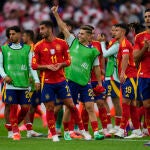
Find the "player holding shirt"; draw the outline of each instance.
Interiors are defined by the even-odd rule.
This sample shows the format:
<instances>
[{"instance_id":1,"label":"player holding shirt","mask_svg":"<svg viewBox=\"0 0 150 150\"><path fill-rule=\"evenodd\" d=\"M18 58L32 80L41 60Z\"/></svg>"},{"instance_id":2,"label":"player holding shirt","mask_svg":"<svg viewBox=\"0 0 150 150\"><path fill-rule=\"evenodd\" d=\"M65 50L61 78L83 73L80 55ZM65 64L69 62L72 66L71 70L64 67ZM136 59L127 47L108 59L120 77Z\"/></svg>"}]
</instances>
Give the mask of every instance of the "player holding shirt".
<instances>
[{"instance_id":1,"label":"player holding shirt","mask_svg":"<svg viewBox=\"0 0 150 150\"><path fill-rule=\"evenodd\" d=\"M108 133L107 128L108 121L107 112L105 104L106 95L102 93L100 94L98 94L94 96L95 102L97 105L99 114L99 118L101 122L103 130L104 131L102 131L105 137L110 137L112 136ZM94 27L90 25L85 25L88 27L92 29L92 33L89 43L89 47L93 47L97 49L100 53L99 59L100 65L101 73L102 71L101 67L102 68L104 68L104 57L103 59L100 43L97 41L93 40L94 38ZM86 130L88 131L88 124L89 120L88 113L84 107L83 108L81 114L85 129ZM97 78L95 74L94 69L93 69L91 73L91 84L93 89L96 88L96 87L98 84Z\"/></svg>"},{"instance_id":2,"label":"player holding shirt","mask_svg":"<svg viewBox=\"0 0 150 150\"><path fill-rule=\"evenodd\" d=\"M140 92L142 95L143 106L145 107L145 119L147 126L147 128L150 135L150 93L149 95L150 89L150 64L149 66L150 60L150 9L146 9L144 15L144 17L146 29L145 31L140 33L135 36L135 40L134 57L135 61L139 63L140 64L139 67L140 68L139 73L139 81L138 79L139 88ZM150 145L150 142L149 142L144 145Z\"/></svg>"},{"instance_id":3,"label":"player holding shirt","mask_svg":"<svg viewBox=\"0 0 150 150\"><path fill-rule=\"evenodd\" d=\"M128 27L124 24L117 24L116 27L115 37L119 42L119 49L117 57L118 68L118 72L120 80L122 93L122 117L120 125L120 129L115 134L116 137L125 137L125 131L127 123L130 117L131 112L132 113L131 117L133 117L132 120L134 128L134 129L131 135L128 137L126 138L138 138L142 137L139 121L137 113L136 102L135 103L136 95L136 80L137 72L133 59L133 48L130 42L126 39L126 35L127 35L129 31Z\"/></svg>"},{"instance_id":4,"label":"player holding shirt","mask_svg":"<svg viewBox=\"0 0 150 150\"><path fill-rule=\"evenodd\" d=\"M72 100L70 91L67 83L66 80L64 72L64 67L69 66L70 64L70 58L67 43L63 40L55 37L53 33L53 23L49 21L42 21L40 24L40 34L42 35L43 39L44 40L39 41L35 46L34 54L32 62L32 66L34 70L35 69L40 70L41 84L42 91L41 98L41 102L43 102L46 108L46 115L48 126L52 135L52 140L55 142L59 141L58 134L57 136L55 126L54 107L54 103L56 99L56 97L62 100L69 110L72 116L74 116L75 121L78 125L82 135L83 135L86 140L90 139L89 135L87 135L84 129L83 124L79 115L79 113ZM65 117L63 118L64 130L64 136L65 140L71 140L70 136L68 132L69 117Z\"/></svg>"}]
</instances>

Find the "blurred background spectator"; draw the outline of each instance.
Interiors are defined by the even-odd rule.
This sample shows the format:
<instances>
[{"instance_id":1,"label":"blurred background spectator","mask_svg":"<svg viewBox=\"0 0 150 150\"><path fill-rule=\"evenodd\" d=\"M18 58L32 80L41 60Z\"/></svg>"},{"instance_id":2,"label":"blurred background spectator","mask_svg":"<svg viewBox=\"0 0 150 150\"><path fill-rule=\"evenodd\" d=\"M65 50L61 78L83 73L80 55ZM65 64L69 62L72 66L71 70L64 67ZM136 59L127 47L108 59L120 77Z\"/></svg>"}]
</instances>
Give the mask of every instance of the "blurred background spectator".
<instances>
[{"instance_id":1,"label":"blurred background spectator","mask_svg":"<svg viewBox=\"0 0 150 150\"><path fill-rule=\"evenodd\" d=\"M145 9L150 7L150 0L1 0L0 3L0 40L0 46L4 43L6 39L5 34L5 29L10 26L15 25L19 25L23 29L31 29L38 33L38 26L40 21L49 19L53 21L56 26L56 22L52 14L51 15L50 7L54 5L59 5L59 13L63 20L71 20L74 24L74 33L76 34L78 30L77 29L80 25L85 24L89 24L95 27L95 34L101 33L105 33L109 41L111 37L109 33L112 25L118 23L124 22L125 23L130 23L137 22L143 24L143 14ZM56 27L56 32L58 32L57 25Z\"/></svg>"}]
</instances>

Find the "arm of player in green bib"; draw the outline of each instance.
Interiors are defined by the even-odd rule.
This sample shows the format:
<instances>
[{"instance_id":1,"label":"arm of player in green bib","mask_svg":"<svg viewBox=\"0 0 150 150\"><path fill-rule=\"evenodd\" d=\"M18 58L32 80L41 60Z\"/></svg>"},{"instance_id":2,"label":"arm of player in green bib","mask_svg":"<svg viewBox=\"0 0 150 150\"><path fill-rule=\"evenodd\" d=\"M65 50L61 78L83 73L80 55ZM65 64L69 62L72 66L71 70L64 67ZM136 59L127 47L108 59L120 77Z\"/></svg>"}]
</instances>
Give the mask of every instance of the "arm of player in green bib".
<instances>
[{"instance_id":1,"label":"arm of player in green bib","mask_svg":"<svg viewBox=\"0 0 150 150\"><path fill-rule=\"evenodd\" d=\"M71 34L68 29L66 24L63 22L58 13L58 6L53 6L51 9L51 10L53 13L56 19L58 25L60 29L63 33L65 37L66 40L70 35Z\"/></svg>"},{"instance_id":2,"label":"arm of player in green bib","mask_svg":"<svg viewBox=\"0 0 150 150\"><path fill-rule=\"evenodd\" d=\"M107 57L117 54L119 49L119 43L118 42L113 44L109 49L106 49L106 45L105 42L100 42L103 54L104 57Z\"/></svg>"}]
</instances>

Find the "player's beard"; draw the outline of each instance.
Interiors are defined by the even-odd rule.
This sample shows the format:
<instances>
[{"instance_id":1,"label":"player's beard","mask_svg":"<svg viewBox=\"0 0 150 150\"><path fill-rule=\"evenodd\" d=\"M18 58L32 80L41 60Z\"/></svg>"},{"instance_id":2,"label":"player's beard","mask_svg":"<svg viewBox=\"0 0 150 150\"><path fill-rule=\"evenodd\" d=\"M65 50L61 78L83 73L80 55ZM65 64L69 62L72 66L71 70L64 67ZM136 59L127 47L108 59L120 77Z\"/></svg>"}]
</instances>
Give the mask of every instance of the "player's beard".
<instances>
[{"instance_id":1,"label":"player's beard","mask_svg":"<svg viewBox=\"0 0 150 150\"><path fill-rule=\"evenodd\" d=\"M47 39L47 35L45 34L40 35L43 36L41 37Z\"/></svg>"}]
</instances>

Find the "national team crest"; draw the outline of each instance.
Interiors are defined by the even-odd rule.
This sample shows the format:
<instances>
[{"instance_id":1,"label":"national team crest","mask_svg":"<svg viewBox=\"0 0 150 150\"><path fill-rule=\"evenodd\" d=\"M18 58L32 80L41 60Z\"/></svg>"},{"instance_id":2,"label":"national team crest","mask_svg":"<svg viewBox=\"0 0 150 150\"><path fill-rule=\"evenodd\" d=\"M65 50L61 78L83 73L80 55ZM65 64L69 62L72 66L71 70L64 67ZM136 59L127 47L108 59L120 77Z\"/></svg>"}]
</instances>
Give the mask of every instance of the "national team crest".
<instances>
[{"instance_id":1,"label":"national team crest","mask_svg":"<svg viewBox=\"0 0 150 150\"><path fill-rule=\"evenodd\" d=\"M9 95L8 100L10 102L13 100L11 95L10 97Z\"/></svg>"},{"instance_id":2,"label":"national team crest","mask_svg":"<svg viewBox=\"0 0 150 150\"><path fill-rule=\"evenodd\" d=\"M61 47L58 43L56 46L56 50L60 51L59 50L61 49Z\"/></svg>"},{"instance_id":3,"label":"national team crest","mask_svg":"<svg viewBox=\"0 0 150 150\"><path fill-rule=\"evenodd\" d=\"M50 49L51 56L52 55L56 54L55 53L55 49Z\"/></svg>"}]
</instances>

